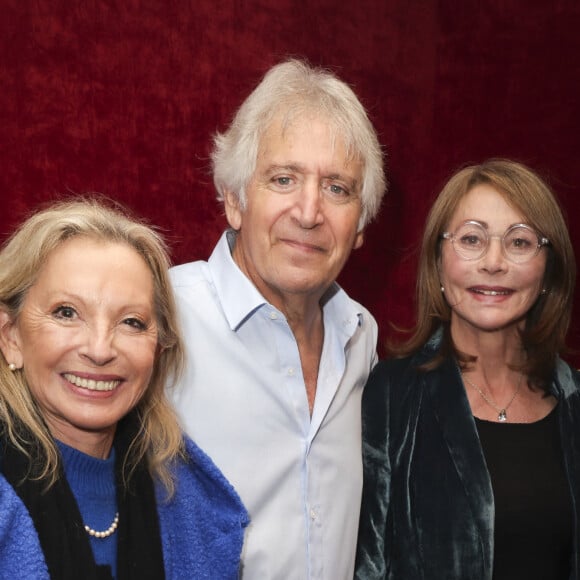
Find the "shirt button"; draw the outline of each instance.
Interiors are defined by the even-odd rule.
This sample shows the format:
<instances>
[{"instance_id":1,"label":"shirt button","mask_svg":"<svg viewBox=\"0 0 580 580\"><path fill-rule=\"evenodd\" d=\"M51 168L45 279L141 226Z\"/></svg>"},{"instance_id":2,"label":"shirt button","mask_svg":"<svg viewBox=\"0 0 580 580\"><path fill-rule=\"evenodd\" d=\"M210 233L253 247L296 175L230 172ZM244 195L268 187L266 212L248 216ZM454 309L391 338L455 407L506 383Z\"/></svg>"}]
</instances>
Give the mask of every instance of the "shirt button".
<instances>
[{"instance_id":1,"label":"shirt button","mask_svg":"<svg viewBox=\"0 0 580 580\"><path fill-rule=\"evenodd\" d=\"M291 367L289 367L287 372L288 376L294 376L295 372L295 369Z\"/></svg>"},{"instance_id":2,"label":"shirt button","mask_svg":"<svg viewBox=\"0 0 580 580\"><path fill-rule=\"evenodd\" d=\"M310 512L310 517L314 522L317 518L317 511L316 513L315 509L311 509Z\"/></svg>"},{"instance_id":3,"label":"shirt button","mask_svg":"<svg viewBox=\"0 0 580 580\"><path fill-rule=\"evenodd\" d=\"M270 316L269 314L271 320L275 320L279 317L278 316L276 312L270 312Z\"/></svg>"}]
</instances>

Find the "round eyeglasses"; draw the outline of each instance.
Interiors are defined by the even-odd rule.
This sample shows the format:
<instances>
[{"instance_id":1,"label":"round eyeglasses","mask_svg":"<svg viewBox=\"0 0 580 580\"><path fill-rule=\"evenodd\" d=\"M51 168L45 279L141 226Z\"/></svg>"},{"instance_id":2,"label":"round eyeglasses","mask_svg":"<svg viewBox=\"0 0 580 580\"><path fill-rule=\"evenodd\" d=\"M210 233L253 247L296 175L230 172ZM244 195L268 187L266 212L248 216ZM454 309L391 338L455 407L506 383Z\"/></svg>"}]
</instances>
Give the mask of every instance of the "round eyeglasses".
<instances>
[{"instance_id":1,"label":"round eyeglasses","mask_svg":"<svg viewBox=\"0 0 580 580\"><path fill-rule=\"evenodd\" d=\"M461 224L455 232L444 232L441 237L451 242L457 255L465 260L477 260L485 255L489 247L490 239L495 238L500 239L504 256L511 261L517 263L527 262L539 253L540 249L550 243L548 239L539 235L536 231L526 224L515 224L509 227L502 236L491 236L483 224L477 221L469 220Z\"/></svg>"}]
</instances>

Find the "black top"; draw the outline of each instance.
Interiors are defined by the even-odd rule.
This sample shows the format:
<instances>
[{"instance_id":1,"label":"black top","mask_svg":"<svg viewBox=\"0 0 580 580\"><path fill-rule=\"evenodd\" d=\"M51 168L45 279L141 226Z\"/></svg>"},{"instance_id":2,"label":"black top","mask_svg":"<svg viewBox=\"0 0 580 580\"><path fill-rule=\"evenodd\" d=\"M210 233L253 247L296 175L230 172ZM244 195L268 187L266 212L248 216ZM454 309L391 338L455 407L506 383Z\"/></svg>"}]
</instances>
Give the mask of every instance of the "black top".
<instances>
[{"instance_id":1,"label":"black top","mask_svg":"<svg viewBox=\"0 0 580 580\"><path fill-rule=\"evenodd\" d=\"M573 518L570 490L566 480L558 423L558 410L557 406L548 416L534 423L499 423L475 419L492 484L495 506L494 560L494 580L556 580L569 578L572 552Z\"/></svg>"}]
</instances>

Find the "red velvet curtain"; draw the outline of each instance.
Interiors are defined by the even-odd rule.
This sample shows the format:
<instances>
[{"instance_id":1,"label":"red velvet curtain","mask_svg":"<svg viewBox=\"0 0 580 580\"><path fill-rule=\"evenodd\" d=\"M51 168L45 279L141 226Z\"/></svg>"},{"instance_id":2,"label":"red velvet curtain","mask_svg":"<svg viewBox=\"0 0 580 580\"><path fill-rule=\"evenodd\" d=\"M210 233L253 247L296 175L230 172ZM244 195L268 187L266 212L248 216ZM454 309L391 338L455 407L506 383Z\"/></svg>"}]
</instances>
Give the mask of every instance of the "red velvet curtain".
<instances>
[{"instance_id":1,"label":"red velvet curtain","mask_svg":"<svg viewBox=\"0 0 580 580\"><path fill-rule=\"evenodd\" d=\"M332 69L353 86L368 109L388 154L388 175L391 186L379 219L368 228L365 246L354 254L340 280L344 287L378 317L382 340L391 334L390 325L408 326L412 323L416 247L428 207L447 176L461 165L494 156L511 156L539 170L556 189L569 217L575 246L580 253L580 239L572 224L579 208L580 94L580 4L575 0L219 0L0 0L0 192L1 197L0 236L3 240L15 224L40 203L72 192L100 192L117 199L164 229L170 241L175 263L207 257L226 222L215 200L207 163L211 134L225 127L234 111L268 67L287 56L300 56ZM569 343L580 350L580 322L574 322Z\"/></svg>"}]
</instances>

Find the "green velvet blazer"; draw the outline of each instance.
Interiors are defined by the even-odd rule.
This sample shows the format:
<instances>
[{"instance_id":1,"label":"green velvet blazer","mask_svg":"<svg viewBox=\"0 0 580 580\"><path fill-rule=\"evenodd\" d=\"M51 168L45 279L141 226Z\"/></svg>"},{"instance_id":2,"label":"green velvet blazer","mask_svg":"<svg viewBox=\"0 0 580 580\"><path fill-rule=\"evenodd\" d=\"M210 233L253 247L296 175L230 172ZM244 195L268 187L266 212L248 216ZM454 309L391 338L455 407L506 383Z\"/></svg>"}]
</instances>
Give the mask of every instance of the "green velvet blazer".
<instances>
[{"instance_id":1,"label":"green velvet blazer","mask_svg":"<svg viewBox=\"0 0 580 580\"><path fill-rule=\"evenodd\" d=\"M494 502L491 484L477 430L456 363L450 359L431 372L417 372L417 366L431 358L439 346L441 333L436 333L420 353L407 358L383 361L373 370L363 397L363 428L364 482L356 576L360 580L382 579L407 580L492 580L494 543ZM574 549L571 579L579 578L580 454L580 375L563 362L558 360L552 391L559 401L560 428L566 471L572 495L575 525Z\"/></svg>"}]
</instances>

